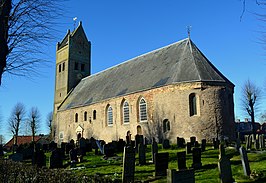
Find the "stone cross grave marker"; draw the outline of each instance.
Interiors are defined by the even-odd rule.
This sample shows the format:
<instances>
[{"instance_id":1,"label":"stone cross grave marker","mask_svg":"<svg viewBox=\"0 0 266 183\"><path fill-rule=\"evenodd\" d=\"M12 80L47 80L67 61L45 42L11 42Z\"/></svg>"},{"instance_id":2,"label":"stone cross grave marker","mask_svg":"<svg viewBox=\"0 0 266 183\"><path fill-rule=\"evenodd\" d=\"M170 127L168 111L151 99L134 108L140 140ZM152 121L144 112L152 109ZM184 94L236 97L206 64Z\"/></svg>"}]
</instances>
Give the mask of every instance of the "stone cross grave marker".
<instances>
[{"instance_id":1,"label":"stone cross grave marker","mask_svg":"<svg viewBox=\"0 0 266 183\"><path fill-rule=\"evenodd\" d=\"M133 183L134 181L135 165L135 151L132 147L128 146L125 146L124 148L123 161L123 165L122 182L125 183Z\"/></svg>"},{"instance_id":2,"label":"stone cross grave marker","mask_svg":"<svg viewBox=\"0 0 266 183\"><path fill-rule=\"evenodd\" d=\"M192 167L195 169L197 169L201 168L202 165L201 160L201 148L193 148L193 152L192 150L193 156L193 160Z\"/></svg>"},{"instance_id":3,"label":"stone cross grave marker","mask_svg":"<svg viewBox=\"0 0 266 183\"><path fill-rule=\"evenodd\" d=\"M184 151L180 152L177 152L177 158L178 168L179 170L183 170L187 169L186 164L186 152Z\"/></svg>"},{"instance_id":4,"label":"stone cross grave marker","mask_svg":"<svg viewBox=\"0 0 266 183\"><path fill-rule=\"evenodd\" d=\"M169 154L168 152L166 153L155 153L155 176L166 176L167 174L168 164Z\"/></svg>"},{"instance_id":5,"label":"stone cross grave marker","mask_svg":"<svg viewBox=\"0 0 266 183\"><path fill-rule=\"evenodd\" d=\"M156 141L155 142L155 138L153 138L152 143L152 149L151 147L152 153L152 161L154 164L155 157L155 153L158 153L158 145Z\"/></svg>"},{"instance_id":6,"label":"stone cross grave marker","mask_svg":"<svg viewBox=\"0 0 266 183\"><path fill-rule=\"evenodd\" d=\"M195 177L194 170L192 169L187 170L177 171L174 169L167 169L167 183L195 183Z\"/></svg>"},{"instance_id":7,"label":"stone cross grave marker","mask_svg":"<svg viewBox=\"0 0 266 183\"><path fill-rule=\"evenodd\" d=\"M250 169L250 165L249 165L247 153L245 148L244 147L240 147L239 150L241 157L242 164L244 173L245 176L249 176L251 172Z\"/></svg>"},{"instance_id":8,"label":"stone cross grave marker","mask_svg":"<svg viewBox=\"0 0 266 183\"><path fill-rule=\"evenodd\" d=\"M234 181L233 177L232 176L231 165L230 161L227 157L225 153L224 145L220 144L219 149L219 157L218 166L221 182L222 183L233 183Z\"/></svg>"}]
</instances>

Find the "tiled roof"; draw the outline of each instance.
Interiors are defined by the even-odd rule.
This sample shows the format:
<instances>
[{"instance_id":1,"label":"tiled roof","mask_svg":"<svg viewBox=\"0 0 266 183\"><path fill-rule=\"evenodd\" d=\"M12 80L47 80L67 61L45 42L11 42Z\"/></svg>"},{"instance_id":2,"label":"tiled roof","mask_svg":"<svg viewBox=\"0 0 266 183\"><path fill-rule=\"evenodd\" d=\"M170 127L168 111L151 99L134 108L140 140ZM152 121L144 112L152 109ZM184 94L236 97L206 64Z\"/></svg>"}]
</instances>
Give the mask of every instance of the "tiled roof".
<instances>
[{"instance_id":1,"label":"tiled roof","mask_svg":"<svg viewBox=\"0 0 266 183\"><path fill-rule=\"evenodd\" d=\"M27 143L31 143L32 141L32 136L18 136L17 139L17 145L25 144ZM5 145L4 147L8 148L12 147L12 146L14 143L14 138L11 138ZM40 138L41 140L41 137L39 136L35 136L34 139L36 143Z\"/></svg>"},{"instance_id":2,"label":"tiled roof","mask_svg":"<svg viewBox=\"0 0 266 183\"><path fill-rule=\"evenodd\" d=\"M64 110L80 106L84 106L99 102L108 99L150 89L177 83L188 82L195 82L200 81L226 83L234 86L202 53L191 40L188 38L172 44L137 57L116 66L110 68L101 72L87 77L81 80L79 84L74 89L62 104L59 110Z\"/></svg>"}]
</instances>

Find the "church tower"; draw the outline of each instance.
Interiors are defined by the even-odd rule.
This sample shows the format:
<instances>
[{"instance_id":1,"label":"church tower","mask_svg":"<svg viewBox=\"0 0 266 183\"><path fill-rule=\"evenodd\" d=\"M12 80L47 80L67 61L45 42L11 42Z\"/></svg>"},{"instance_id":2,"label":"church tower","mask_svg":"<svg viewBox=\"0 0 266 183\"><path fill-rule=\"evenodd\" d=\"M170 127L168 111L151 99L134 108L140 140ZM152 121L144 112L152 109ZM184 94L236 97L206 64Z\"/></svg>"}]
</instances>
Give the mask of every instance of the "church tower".
<instances>
[{"instance_id":1,"label":"church tower","mask_svg":"<svg viewBox=\"0 0 266 183\"><path fill-rule=\"evenodd\" d=\"M54 107L54 120L58 109L60 105L75 86L79 83L81 79L90 75L91 73L91 44L88 40L86 36L81 22L80 22L77 28L72 32L68 31L66 35L61 42L58 42L56 48L56 65L55 84Z\"/></svg>"}]
</instances>

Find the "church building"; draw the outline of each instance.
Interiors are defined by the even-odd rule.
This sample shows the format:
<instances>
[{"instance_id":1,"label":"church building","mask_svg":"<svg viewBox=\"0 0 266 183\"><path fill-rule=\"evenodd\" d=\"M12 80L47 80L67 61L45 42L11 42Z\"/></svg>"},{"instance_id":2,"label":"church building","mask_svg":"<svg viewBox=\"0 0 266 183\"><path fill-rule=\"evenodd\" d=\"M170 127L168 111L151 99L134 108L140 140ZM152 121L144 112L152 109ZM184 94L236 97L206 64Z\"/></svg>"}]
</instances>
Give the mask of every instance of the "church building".
<instances>
[{"instance_id":1,"label":"church building","mask_svg":"<svg viewBox=\"0 0 266 183\"><path fill-rule=\"evenodd\" d=\"M191 40L187 38L166 46L136 57L98 73L91 74L91 45L86 36L81 23L73 32L68 31L62 41L57 44L56 53L56 65L54 111L54 137L56 142L67 142L72 139L76 140L82 137L100 139L109 142L113 140L125 139L127 134L132 134L132 140L136 134L141 134L148 139L155 137L157 141L168 138L174 144L177 137L182 137L187 140L194 135L198 140L205 139L209 141L213 138L222 137L230 139L234 139L234 104L233 100L234 86L203 54Z\"/></svg>"}]
</instances>

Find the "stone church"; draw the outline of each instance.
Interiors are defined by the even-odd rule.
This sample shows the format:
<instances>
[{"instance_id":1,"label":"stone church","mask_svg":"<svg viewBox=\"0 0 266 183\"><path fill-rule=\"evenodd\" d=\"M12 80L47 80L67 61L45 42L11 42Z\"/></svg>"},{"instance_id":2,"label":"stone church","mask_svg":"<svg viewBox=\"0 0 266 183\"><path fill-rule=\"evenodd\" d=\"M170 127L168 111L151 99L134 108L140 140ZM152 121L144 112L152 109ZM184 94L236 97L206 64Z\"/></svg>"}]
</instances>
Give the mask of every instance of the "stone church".
<instances>
[{"instance_id":1,"label":"stone church","mask_svg":"<svg viewBox=\"0 0 266 183\"><path fill-rule=\"evenodd\" d=\"M76 140L82 137L87 138L93 137L107 142L120 139L125 139L127 134L132 134L132 140L136 134L141 134L150 139L154 137L159 141L167 137L172 143L176 143L176 137L182 137L188 140L190 136L196 136L198 140L205 138L209 140L217 137L234 138L234 104L233 100L234 86L203 54L189 38L174 43L136 57L98 73L91 74L91 45L86 36L81 22L73 32L68 31L62 41L57 44L56 51L56 67L54 109L54 134L56 143L66 142L72 139Z\"/></svg>"}]
</instances>

